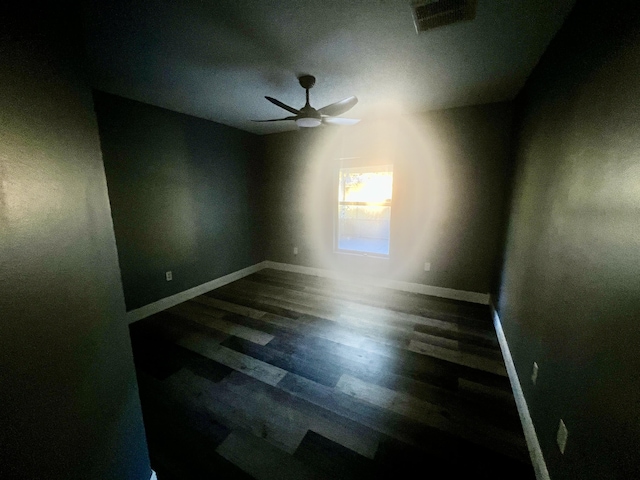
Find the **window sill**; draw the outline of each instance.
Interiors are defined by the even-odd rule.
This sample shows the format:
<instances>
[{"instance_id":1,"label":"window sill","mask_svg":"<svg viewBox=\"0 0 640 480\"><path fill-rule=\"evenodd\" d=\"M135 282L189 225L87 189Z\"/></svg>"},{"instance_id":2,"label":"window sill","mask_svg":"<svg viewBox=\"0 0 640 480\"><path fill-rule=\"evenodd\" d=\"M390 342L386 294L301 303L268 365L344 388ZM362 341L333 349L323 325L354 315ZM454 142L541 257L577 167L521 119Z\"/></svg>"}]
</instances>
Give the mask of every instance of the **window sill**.
<instances>
[{"instance_id":1,"label":"window sill","mask_svg":"<svg viewBox=\"0 0 640 480\"><path fill-rule=\"evenodd\" d=\"M389 255L368 253L362 252L351 251L341 250L334 250L334 254L354 257L378 259L381 260L389 260Z\"/></svg>"}]
</instances>

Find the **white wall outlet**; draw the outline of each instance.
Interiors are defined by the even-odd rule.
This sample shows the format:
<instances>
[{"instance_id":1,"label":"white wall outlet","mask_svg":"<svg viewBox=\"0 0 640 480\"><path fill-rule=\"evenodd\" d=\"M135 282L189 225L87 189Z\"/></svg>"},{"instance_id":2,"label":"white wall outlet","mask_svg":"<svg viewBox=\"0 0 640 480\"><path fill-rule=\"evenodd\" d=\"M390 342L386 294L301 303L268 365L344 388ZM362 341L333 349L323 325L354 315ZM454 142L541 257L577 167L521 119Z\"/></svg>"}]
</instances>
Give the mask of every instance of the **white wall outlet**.
<instances>
[{"instance_id":1,"label":"white wall outlet","mask_svg":"<svg viewBox=\"0 0 640 480\"><path fill-rule=\"evenodd\" d=\"M562 419L560 419L559 426L557 434L557 443L559 447L561 453L564 454L568 435L568 431Z\"/></svg>"},{"instance_id":2,"label":"white wall outlet","mask_svg":"<svg viewBox=\"0 0 640 480\"><path fill-rule=\"evenodd\" d=\"M536 385L538 374L538 372L539 368L537 363L535 362L534 361L532 371L531 380L534 385Z\"/></svg>"},{"instance_id":3,"label":"white wall outlet","mask_svg":"<svg viewBox=\"0 0 640 480\"><path fill-rule=\"evenodd\" d=\"M172 281L172 271L168 271L165 273L166 281Z\"/></svg>"},{"instance_id":4,"label":"white wall outlet","mask_svg":"<svg viewBox=\"0 0 640 480\"><path fill-rule=\"evenodd\" d=\"M431 266L430 262L425 262L424 265L424 271L430 271L431 267Z\"/></svg>"},{"instance_id":5,"label":"white wall outlet","mask_svg":"<svg viewBox=\"0 0 640 480\"><path fill-rule=\"evenodd\" d=\"M294 255L298 255L298 247L294 247L293 249L293 253Z\"/></svg>"}]
</instances>

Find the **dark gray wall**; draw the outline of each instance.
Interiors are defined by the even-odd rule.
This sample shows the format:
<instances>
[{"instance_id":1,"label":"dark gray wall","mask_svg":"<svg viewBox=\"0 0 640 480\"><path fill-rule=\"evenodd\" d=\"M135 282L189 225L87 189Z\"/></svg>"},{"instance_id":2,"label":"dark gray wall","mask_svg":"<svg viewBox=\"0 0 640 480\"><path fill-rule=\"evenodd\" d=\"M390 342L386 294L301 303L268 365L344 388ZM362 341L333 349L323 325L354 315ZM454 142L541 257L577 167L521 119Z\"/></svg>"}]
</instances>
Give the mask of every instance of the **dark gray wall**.
<instances>
[{"instance_id":1,"label":"dark gray wall","mask_svg":"<svg viewBox=\"0 0 640 480\"><path fill-rule=\"evenodd\" d=\"M0 478L9 479L148 480L150 471L121 288L104 172L90 90L83 82L78 67L80 36L74 10L65 2L56 2L46 7L27 1L28 7L7 13L4 4L0 16L0 313L2 328L0 335Z\"/></svg>"},{"instance_id":2,"label":"dark gray wall","mask_svg":"<svg viewBox=\"0 0 640 480\"><path fill-rule=\"evenodd\" d=\"M266 159L264 227L268 241L267 258L276 261L371 274L442 287L488 293L494 286L498 273L508 177L511 139L511 103L499 103L431 112L419 115L396 118L387 122L363 122L355 127L315 129L265 136ZM388 161L394 164L394 196L391 217L391 242L389 259L333 253L334 217L337 207L337 172L340 157L360 157L363 164ZM431 272L424 272L423 263L431 262ZM293 256L293 246L299 246L299 256Z\"/></svg>"},{"instance_id":3,"label":"dark gray wall","mask_svg":"<svg viewBox=\"0 0 640 480\"><path fill-rule=\"evenodd\" d=\"M256 183L260 176L261 154L257 136L229 127L101 92L94 92L100 130L100 134L127 309L131 310L246 267L263 260L257 245L257 204ZM165 281L165 271L173 271L173 281Z\"/></svg>"},{"instance_id":4,"label":"dark gray wall","mask_svg":"<svg viewBox=\"0 0 640 480\"><path fill-rule=\"evenodd\" d=\"M640 306L640 11L637 2L579 2L533 73L519 99L520 104L517 176L499 304L502 321L552 479L627 479L640 477L640 368L638 315ZM563 418L569 431L565 455L561 455L555 442L559 419ZM536 387L529 381L534 360L540 368Z\"/></svg>"}]
</instances>

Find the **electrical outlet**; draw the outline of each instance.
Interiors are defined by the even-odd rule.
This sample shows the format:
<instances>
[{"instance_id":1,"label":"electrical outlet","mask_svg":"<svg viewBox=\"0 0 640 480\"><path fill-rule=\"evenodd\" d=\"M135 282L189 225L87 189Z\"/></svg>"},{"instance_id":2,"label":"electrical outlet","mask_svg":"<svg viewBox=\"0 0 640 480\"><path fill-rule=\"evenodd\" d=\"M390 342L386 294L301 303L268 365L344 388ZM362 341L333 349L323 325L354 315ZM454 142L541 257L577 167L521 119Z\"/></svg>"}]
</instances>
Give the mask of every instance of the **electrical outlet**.
<instances>
[{"instance_id":1,"label":"electrical outlet","mask_svg":"<svg viewBox=\"0 0 640 480\"><path fill-rule=\"evenodd\" d=\"M561 453L564 454L568 435L568 431L562 419L560 419L559 426L557 434L557 443L559 447Z\"/></svg>"},{"instance_id":2,"label":"electrical outlet","mask_svg":"<svg viewBox=\"0 0 640 480\"><path fill-rule=\"evenodd\" d=\"M537 363L535 361L533 364L533 368L531 378L532 383L535 385L536 385L538 374L538 372L539 368Z\"/></svg>"},{"instance_id":3,"label":"electrical outlet","mask_svg":"<svg viewBox=\"0 0 640 480\"><path fill-rule=\"evenodd\" d=\"M293 254L296 255L298 254L298 247L294 247L293 250Z\"/></svg>"},{"instance_id":4,"label":"electrical outlet","mask_svg":"<svg viewBox=\"0 0 640 480\"><path fill-rule=\"evenodd\" d=\"M165 274L166 277L166 281L172 281L172 271L167 271Z\"/></svg>"},{"instance_id":5,"label":"electrical outlet","mask_svg":"<svg viewBox=\"0 0 640 480\"><path fill-rule=\"evenodd\" d=\"M431 267L431 266L430 262L425 262L424 265L424 271L430 271Z\"/></svg>"}]
</instances>

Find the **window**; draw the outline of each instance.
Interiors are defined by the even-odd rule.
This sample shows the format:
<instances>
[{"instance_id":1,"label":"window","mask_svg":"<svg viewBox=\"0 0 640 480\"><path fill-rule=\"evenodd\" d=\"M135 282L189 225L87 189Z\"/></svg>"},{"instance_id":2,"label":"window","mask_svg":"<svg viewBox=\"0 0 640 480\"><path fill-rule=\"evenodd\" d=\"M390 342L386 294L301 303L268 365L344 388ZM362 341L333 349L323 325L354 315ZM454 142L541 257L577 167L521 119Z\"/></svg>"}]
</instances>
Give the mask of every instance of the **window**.
<instances>
[{"instance_id":1,"label":"window","mask_svg":"<svg viewBox=\"0 0 640 480\"><path fill-rule=\"evenodd\" d=\"M377 166L350 168L340 168L339 175L338 212L337 233L337 250L342 251L363 253L384 256L389 255L390 235L390 225L393 173L393 165L375 165Z\"/></svg>"}]
</instances>

